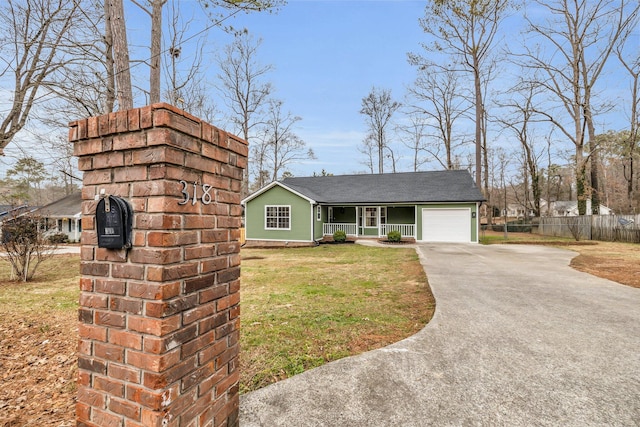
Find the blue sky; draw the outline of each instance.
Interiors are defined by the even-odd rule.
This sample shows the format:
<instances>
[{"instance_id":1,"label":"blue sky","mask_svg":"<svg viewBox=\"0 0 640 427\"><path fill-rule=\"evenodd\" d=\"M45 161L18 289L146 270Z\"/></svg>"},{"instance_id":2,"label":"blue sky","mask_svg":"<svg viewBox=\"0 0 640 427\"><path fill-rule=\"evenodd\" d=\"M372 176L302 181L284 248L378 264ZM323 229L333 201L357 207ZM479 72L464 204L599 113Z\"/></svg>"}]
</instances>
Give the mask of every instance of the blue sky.
<instances>
[{"instance_id":1,"label":"blue sky","mask_svg":"<svg viewBox=\"0 0 640 427\"><path fill-rule=\"evenodd\" d=\"M425 3L421 1L300 1L292 0L276 14L265 13L237 16L231 25L248 28L251 33L263 39L260 51L261 62L272 64L275 68L270 77L276 90L274 95L285 102L285 108L302 118L297 127L297 132L316 153L317 159L308 164L292 165L294 175L304 175L325 170L334 174L364 171L364 166L359 163L363 156L356 150L366 132L364 117L359 113L362 100L374 86L391 90L393 97L400 101L406 86L415 79L415 69L407 63L407 52L419 50L422 33L418 21L424 12Z\"/></svg>"}]
</instances>

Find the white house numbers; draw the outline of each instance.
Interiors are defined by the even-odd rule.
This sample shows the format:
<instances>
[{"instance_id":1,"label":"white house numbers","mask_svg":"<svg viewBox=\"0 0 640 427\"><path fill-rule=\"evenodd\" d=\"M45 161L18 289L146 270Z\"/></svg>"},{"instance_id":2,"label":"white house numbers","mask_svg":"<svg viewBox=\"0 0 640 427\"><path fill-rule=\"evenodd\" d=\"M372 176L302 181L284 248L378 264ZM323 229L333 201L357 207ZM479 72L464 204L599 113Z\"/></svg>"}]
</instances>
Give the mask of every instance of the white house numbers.
<instances>
[{"instance_id":1,"label":"white house numbers","mask_svg":"<svg viewBox=\"0 0 640 427\"><path fill-rule=\"evenodd\" d=\"M181 194L183 195L183 199L177 204L182 205L187 205L191 200L191 204L195 205L199 199L202 204L209 205L213 200L213 195L211 194L212 186L208 184L204 184L200 185L196 182L190 184L183 180L179 181L182 186Z\"/></svg>"}]
</instances>

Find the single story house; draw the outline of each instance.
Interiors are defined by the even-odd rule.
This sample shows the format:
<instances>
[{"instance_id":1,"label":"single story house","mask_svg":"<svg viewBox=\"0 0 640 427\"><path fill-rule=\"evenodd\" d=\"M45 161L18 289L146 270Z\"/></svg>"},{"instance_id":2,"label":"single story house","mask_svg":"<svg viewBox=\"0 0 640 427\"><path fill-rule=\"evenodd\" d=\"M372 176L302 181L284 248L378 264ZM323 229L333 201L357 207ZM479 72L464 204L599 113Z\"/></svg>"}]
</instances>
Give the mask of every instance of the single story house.
<instances>
[{"instance_id":1,"label":"single story house","mask_svg":"<svg viewBox=\"0 0 640 427\"><path fill-rule=\"evenodd\" d=\"M47 235L58 233L65 233L71 242L79 242L81 235L81 220L82 200L81 193L79 191L42 207L37 210L36 214L40 216Z\"/></svg>"},{"instance_id":2,"label":"single story house","mask_svg":"<svg viewBox=\"0 0 640 427\"><path fill-rule=\"evenodd\" d=\"M547 207L547 203L543 201L541 203L541 212L553 217L560 216L579 216L578 207L578 202L574 200L572 201L554 201L550 202L550 206ZM614 214L613 210L602 204L599 204L599 215L612 215ZM592 215L592 204L590 199L586 199L586 215Z\"/></svg>"},{"instance_id":3,"label":"single story house","mask_svg":"<svg viewBox=\"0 0 640 427\"><path fill-rule=\"evenodd\" d=\"M351 238L385 238L390 231L397 230L404 237L426 242L478 242L479 217L478 210L484 198L468 172L464 170L443 171L284 178L265 186L242 201L245 208L245 230L247 244L313 244L341 229Z\"/></svg>"}]
</instances>

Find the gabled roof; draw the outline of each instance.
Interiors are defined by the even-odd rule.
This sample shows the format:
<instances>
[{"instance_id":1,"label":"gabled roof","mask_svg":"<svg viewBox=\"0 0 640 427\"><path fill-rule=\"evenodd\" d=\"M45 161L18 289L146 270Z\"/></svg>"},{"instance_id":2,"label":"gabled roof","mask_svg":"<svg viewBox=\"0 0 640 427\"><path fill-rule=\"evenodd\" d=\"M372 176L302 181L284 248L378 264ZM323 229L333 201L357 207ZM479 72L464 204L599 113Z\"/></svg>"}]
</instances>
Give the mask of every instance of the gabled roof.
<instances>
[{"instance_id":1,"label":"gabled roof","mask_svg":"<svg viewBox=\"0 0 640 427\"><path fill-rule=\"evenodd\" d=\"M80 214L82 209L81 207L82 201L81 192L77 192L44 206L38 210L39 214L45 217L73 217Z\"/></svg>"},{"instance_id":2,"label":"gabled roof","mask_svg":"<svg viewBox=\"0 0 640 427\"><path fill-rule=\"evenodd\" d=\"M365 204L388 203L455 202L477 202L485 200L469 173L464 170L413 172L401 173L349 175L286 178L280 182L281 186L289 189L317 203L328 204ZM254 198L250 196L247 200ZM263 192L259 191L256 195Z\"/></svg>"}]
</instances>

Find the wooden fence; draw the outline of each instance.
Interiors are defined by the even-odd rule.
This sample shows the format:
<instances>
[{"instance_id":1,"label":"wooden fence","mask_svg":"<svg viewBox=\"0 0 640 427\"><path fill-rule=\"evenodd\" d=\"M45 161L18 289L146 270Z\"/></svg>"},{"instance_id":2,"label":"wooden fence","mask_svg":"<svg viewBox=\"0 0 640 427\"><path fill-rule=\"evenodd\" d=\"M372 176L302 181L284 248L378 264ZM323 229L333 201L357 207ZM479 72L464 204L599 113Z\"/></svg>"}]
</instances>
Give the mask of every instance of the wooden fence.
<instances>
[{"instance_id":1,"label":"wooden fence","mask_svg":"<svg viewBox=\"0 0 640 427\"><path fill-rule=\"evenodd\" d=\"M583 240L616 241L634 243L640 243L640 215L593 215L591 216L563 217L543 217L538 219L538 227L537 232L543 235L576 238Z\"/></svg>"}]
</instances>

